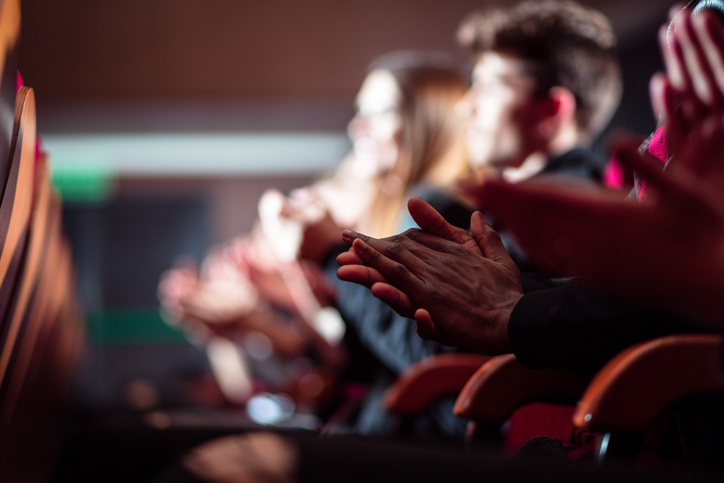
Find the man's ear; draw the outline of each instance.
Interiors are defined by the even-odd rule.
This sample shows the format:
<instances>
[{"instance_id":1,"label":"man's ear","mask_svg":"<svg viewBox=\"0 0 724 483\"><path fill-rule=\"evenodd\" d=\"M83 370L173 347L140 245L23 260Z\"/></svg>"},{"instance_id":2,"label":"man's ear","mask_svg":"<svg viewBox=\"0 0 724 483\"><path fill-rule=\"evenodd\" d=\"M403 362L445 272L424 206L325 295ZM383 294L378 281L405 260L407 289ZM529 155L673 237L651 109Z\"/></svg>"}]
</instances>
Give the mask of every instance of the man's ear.
<instances>
[{"instance_id":1,"label":"man's ear","mask_svg":"<svg viewBox=\"0 0 724 483\"><path fill-rule=\"evenodd\" d=\"M545 99L541 101L540 108L539 128L541 136L548 138L554 136L561 130L575 125L576 121L576 111L577 105L575 97L571 91L564 87L557 86L550 89Z\"/></svg>"}]
</instances>

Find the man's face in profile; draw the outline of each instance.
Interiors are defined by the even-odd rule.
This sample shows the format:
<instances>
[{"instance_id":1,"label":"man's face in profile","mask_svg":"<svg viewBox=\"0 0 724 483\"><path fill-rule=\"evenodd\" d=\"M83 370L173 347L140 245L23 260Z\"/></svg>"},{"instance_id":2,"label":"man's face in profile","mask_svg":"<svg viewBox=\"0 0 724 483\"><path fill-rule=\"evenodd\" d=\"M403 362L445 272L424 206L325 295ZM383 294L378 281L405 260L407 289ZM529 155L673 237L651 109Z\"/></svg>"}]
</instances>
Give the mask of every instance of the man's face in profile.
<instances>
[{"instance_id":1,"label":"man's face in profile","mask_svg":"<svg viewBox=\"0 0 724 483\"><path fill-rule=\"evenodd\" d=\"M499 52L488 52L481 55L474 68L471 88L459 105L459 109L466 121L466 144L473 166L489 165L499 167L515 167L520 165L531 152L536 129L535 124L533 91L535 87L535 80L525 72L523 62L517 57Z\"/></svg>"}]
</instances>

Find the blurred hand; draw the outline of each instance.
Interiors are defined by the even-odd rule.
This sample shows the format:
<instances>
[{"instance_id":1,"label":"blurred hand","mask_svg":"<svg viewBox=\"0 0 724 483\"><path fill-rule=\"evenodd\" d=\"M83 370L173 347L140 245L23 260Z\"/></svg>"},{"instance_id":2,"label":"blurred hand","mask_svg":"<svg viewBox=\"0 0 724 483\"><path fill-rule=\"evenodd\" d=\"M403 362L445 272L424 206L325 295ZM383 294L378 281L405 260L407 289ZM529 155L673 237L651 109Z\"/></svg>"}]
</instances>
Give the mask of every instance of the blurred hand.
<instances>
[{"instance_id":1,"label":"blurred hand","mask_svg":"<svg viewBox=\"0 0 724 483\"><path fill-rule=\"evenodd\" d=\"M175 263L174 267L168 270L161 275L157 291L157 296L162 307L173 320L174 322L178 322L183 316L183 308L180 302L191 293L197 289L199 281L199 270L196 262L188 258L182 258Z\"/></svg>"},{"instance_id":2,"label":"blurred hand","mask_svg":"<svg viewBox=\"0 0 724 483\"><path fill-rule=\"evenodd\" d=\"M591 192L575 191L554 185L489 183L485 190L489 210L503 221L533 258L548 262L564 273L590 275L596 283L620 295L665 306L681 306L697 311L721 325L723 309L720 302L724 285L724 150L724 119L719 117L706 123L677 154L681 162L663 172L659 161L639 154L634 147L622 148L620 159L631 164L648 182L651 194L642 205L615 197L605 191ZM706 167L706 171L695 171L692 166Z\"/></svg>"},{"instance_id":3,"label":"blurred hand","mask_svg":"<svg viewBox=\"0 0 724 483\"><path fill-rule=\"evenodd\" d=\"M512 185L496 182L486 185L484 197L489 209L505 222L534 257L570 274L585 273L593 276L596 282L623 295L667 306L676 305L694 309L721 325L720 288L724 285L724 192L724 29L717 18L705 13L694 18L686 10L676 15L668 40L665 27L660 32L661 50L666 62L667 71L654 77L651 84L651 95L655 110L663 114L669 141L669 154L674 154L664 174L660 162L639 154L633 146L622 148L620 158L631 165L643 178L652 193L640 205L618 199L605 192L584 193L571 191L559 186Z\"/></svg>"},{"instance_id":4,"label":"blurred hand","mask_svg":"<svg viewBox=\"0 0 724 483\"><path fill-rule=\"evenodd\" d=\"M302 235L298 253L298 257L317 263L322 263L324 259L339 242L342 229L334 220L328 210L316 199L305 199L304 201L289 199L284 205L280 215L287 220L299 224Z\"/></svg>"},{"instance_id":5,"label":"blurred hand","mask_svg":"<svg viewBox=\"0 0 724 483\"><path fill-rule=\"evenodd\" d=\"M692 18L690 10L683 10L673 17L670 29L663 25L659 32L660 47L666 66L666 73L656 74L652 79L650 86L652 105L656 115L660 114L666 126L671 153L678 153L689 140L691 133L700 128L706 119L716 113L724 113L724 31L720 20L711 13L705 12ZM685 162L696 163L697 159L686 159Z\"/></svg>"}]
</instances>

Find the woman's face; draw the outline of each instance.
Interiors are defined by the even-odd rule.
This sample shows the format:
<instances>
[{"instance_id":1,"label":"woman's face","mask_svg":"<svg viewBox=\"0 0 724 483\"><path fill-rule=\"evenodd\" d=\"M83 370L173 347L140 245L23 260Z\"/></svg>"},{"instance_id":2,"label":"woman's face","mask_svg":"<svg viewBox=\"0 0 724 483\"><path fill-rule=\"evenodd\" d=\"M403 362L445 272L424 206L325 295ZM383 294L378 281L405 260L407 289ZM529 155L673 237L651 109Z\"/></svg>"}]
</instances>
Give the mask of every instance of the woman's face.
<instances>
[{"instance_id":1,"label":"woman's face","mask_svg":"<svg viewBox=\"0 0 724 483\"><path fill-rule=\"evenodd\" d=\"M398 157L402 135L402 119L400 111L401 97L400 89L394 77L388 70L374 70L365 79L356 99L356 114L348 126L348 133L357 157L370 161L366 165L377 174L388 172L392 169Z\"/></svg>"}]
</instances>

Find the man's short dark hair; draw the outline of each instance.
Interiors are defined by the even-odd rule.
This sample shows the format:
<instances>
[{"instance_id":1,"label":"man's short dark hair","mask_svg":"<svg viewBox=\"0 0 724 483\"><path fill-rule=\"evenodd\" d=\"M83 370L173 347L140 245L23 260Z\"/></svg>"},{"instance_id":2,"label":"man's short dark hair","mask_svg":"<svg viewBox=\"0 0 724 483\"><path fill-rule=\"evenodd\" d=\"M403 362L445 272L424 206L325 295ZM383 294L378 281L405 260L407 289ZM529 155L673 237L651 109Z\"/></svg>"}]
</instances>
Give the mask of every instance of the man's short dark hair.
<instances>
[{"instance_id":1,"label":"man's short dark hair","mask_svg":"<svg viewBox=\"0 0 724 483\"><path fill-rule=\"evenodd\" d=\"M565 87L573 93L577 102L576 121L582 133L594 137L606 126L619 103L622 89L620 69L615 50L616 39L609 21L602 13L570 1L527 1L511 8L494 8L474 13L464 20L458 31L458 41L478 55L490 51L510 53L524 60L537 84L536 91L537 95L545 95L553 86Z\"/></svg>"}]
</instances>

